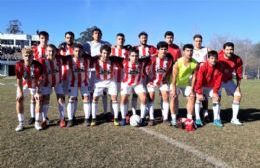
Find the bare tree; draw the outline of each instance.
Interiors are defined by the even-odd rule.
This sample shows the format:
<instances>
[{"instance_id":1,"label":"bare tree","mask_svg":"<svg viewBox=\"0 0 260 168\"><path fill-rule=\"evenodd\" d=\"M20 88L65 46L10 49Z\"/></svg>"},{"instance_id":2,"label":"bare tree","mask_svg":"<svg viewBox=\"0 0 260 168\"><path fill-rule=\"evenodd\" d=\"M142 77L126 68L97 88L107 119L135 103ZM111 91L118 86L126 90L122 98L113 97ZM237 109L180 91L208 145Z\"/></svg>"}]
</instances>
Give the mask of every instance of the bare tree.
<instances>
[{"instance_id":1,"label":"bare tree","mask_svg":"<svg viewBox=\"0 0 260 168\"><path fill-rule=\"evenodd\" d=\"M8 26L6 30L7 33L14 34L20 34L18 33L22 34L23 32L21 28L22 25L21 22L17 19L13 20L10 20L8 24Z\"/></svg>"}]
</instances>

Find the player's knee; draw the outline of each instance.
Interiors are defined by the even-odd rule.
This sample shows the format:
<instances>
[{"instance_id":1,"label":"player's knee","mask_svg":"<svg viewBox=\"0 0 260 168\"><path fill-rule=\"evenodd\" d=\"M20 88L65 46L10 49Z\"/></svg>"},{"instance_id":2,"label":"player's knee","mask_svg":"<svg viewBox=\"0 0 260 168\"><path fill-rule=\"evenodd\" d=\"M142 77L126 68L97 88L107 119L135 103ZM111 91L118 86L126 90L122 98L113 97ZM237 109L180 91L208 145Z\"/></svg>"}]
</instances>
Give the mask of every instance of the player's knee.
<instances>
[{"instance_id":1,"label":"player's knee","mask_svg":"<svg viewBox=\"0 0 260 168\"><path fill-rule=\"evenodd\" d=\"M76 102L76 97L69 97L69 103L73 103Z\"/></svg>"}]
</instances>

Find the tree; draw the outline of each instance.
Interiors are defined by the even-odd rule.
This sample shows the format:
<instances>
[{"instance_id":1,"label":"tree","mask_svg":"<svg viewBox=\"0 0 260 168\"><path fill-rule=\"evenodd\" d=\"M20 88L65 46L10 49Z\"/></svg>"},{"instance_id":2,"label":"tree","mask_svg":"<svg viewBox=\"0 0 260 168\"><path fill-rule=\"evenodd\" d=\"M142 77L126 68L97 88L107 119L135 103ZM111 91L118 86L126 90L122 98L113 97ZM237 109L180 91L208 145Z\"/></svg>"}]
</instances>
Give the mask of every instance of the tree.
<instances>
[{"instance_id":1,"label":"tree","mask_svg":"<svg viewBox=\"0 0 260 168\"><path fill-rule=\"evenodd\" d=\"M99 27L95 26L93 26L89 28L86 28L86 30L80 33L80 37L77 39L75 40L78 42L83 43L81 44L88 42L86 41L91 41L92 39L92 30Z\"/></svg>"},{"instance_id":2,"label":"tree","mask_svg":"<svg viewBox=\"0 0 260 168\"><path fill-rule=\"evenodd\" d=\"M14 34L22 34L23 32L21 28L22 25L21 22L17 19L13 20L10 20L8 24L8 26L6 30L7 33Z\"/></svg>"}]
</instances>

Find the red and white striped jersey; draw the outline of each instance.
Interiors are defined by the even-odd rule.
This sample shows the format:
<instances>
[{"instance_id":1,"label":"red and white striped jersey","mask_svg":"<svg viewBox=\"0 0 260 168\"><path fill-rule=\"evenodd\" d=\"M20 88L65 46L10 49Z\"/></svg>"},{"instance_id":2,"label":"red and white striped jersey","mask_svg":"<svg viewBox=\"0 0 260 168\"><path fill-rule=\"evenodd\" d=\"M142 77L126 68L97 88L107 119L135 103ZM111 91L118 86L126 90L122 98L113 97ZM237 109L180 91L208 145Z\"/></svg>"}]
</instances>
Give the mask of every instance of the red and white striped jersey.
<instances>
[{"instance_id":1,"label":"red and white striped jersey","mask_svg":"<svg viewBox=\"0 0 260 168\"><path fill-rule=\"evenodd\" d=\"M32 48L33 52L34 60L38 60L40 58L45 58L46 46L42 47L41 48L38 44L38 46L33 46Z\"/></svg>"},{"instance_id":2,"label":"red and white striped jersey","mask_svg":"<svg viewBox=\"0 0 260 168\"><path fill-rule=\"evenodd\" d=\"M111 80L113 79L114 69L115 64L113 63L111 63L113 62L109 60L105 62L104 62L99 59L97 59L94 63L94 67L96 71L96 76L97 80Z\"/></svg>"},{"instance_id":3,"label":"red and white striped jersey","mask_svg":"<svg viewBox=\"0 0 260 168\"><path fill-rule=\"evenodd\" d=\"M75 58L72 58L72 66L69 75L69 82L70 86L74 87L78 87L87 86L88 84L88 72L90 65L90 59L86 58L87 57L75 59L77 58L73 57Z\"/></svg>"},{"instance_id":4,"label":"red and white striped jersey","mask_svg":"<svg viewBox=\"0 0 260 168\"><path fill-rule=\"evenodd\" d=\"M123 48L118 48L120 47L113 46L111 49L111 54L109 55L114 56L116 56L126 58L128 57L128 53L127 49Z\"/></svg>"},{"instance_id":5,"label":"red and white striped jersey","mask_svg":"<svg viewBox=\"0 0 260 168\"><path fill-rule=\"evenodd\" d=\"M42 76L42 65L37 61L33 60L33 61L30 66L25 66L23 60L19 61L16 64L15 70L17 79L22 79L23 81L23 86L25 86L25 85L29 88L34 88L39 87L39 81Z\"/></svg>"},{"instance_id":6,"label":"red and white striped jersey","mask_svg":"<svg viewBox=\"0 0 260 168\"><path fill-rule=\"evenodd\" d=\"M45 59L45 60L43 64L43 78L44 80L43 85L46 87L53 87L58 86L56 85L62 81L62 59L58 57L55 57L57 58L53 60Z\"/></svg>"},{"instance_id":7,"label":"red and white striped jersey","mask_svg":"<svg viewBox=\"0 0 260 168\"><path fill-rule=\"evenodd\" d=\"M59 50L59 55L62 56L73 56L73 47L71 46L69 46L64 43L60 45L62 46Z\"/></svg>"},{"instance_id":8,"label":"red and white striped jersey","mask_svg":"<svg viewBox=\"0 0 260 168\"><path fill-rule=\"evenodd\" d=\"M145 63L140 61L139 61L136 63L131 63L130 61L126 60L123 63L123 83L128 84L126 85L133 86L139 84L144 80L144 75Z\"/></svg>"},{"instance_id":9,"label":"red and white striped jersey","mask_svg":"<svg viewBox=\"0 0 260 168\"><path fill-rule=\"evenodd\" d=\"M151 61L149 65L149 72L151 73L150 77L151 77L149 81L154 85L157 86L159 86L165 82L167 77L171 74L172 70L173 60L171 56L170 55L166 55L164 58L154 57L151 58Z\"/></svg>"},{"instance_id":10,"label":"red and white striped jersey","mask_svg":"<svg viewBox=\"0 0 260 168\"><path fill-rule=\"evenodd\" d=\"M157 54L157 50L154 46L150 45L146 45L145 47L141 45L140 45L136 47L138 49L139 53L139 57L148 56L155 56Z\"/></svg>"},{"instance_id":11,"label":"red and white striped jersey","mask_svg":"<svg viewBox=\"0 0 260 168\"><path fill-rule=\"evenodd\" d=\"M125 58L128 58L128 54L129 54L127 49L123 48L118 48L120 47L113 46L111 49L111 54L109 55L114 56ZM115 69L114 72L114 78L116 82L121 82L122 80L122 67L120 66L115 66L114 69Z\"/></svg>"}]
</instances>

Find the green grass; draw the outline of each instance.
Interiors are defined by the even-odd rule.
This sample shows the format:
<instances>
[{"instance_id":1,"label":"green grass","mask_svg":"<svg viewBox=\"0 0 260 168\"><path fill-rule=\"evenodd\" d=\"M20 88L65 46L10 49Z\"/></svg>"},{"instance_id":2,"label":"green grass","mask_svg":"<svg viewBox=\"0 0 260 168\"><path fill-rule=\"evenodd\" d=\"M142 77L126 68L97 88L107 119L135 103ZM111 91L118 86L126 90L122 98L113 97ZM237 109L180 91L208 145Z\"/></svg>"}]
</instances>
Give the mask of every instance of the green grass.
<instances>
[{"instance_id":1,"label":"green grass","mask_svg":"<svg viewBox=\"0 0 260 168\"><path fill-rule=\"evenodd\" d=\"M83 122L82 104L79 102L79 111L77 114L80 124L71 128L60 129L55 123L58 118L58 113L56 108L50 108L49 117L53 121L54 125L45 130L38 132L31 126L26 125L27 129L17 134L14 130L17 125L17 120L15 110L15 80L11 78L0 79L0 83L7 84L3 86L0 84L0 109L0 167L102 167L214 167L214 166L185 151L147 134L138 129L129 126L123 127L115 127L110 123L104 123L96 127L86 128ZM243 81L242 88L243 96L239 118L244 122L244 126L240 127L232 126L229 122L231 115L231 105L232 99L223 93L222 108L222 117L225 123L223 128L216 128L210 123L192 133L188 133L180 129L175 129L162 124L158 124L154 127L147 127L147 128L167 136L173 139L193 147L200 151L223 161L232 167L260 167L260 121L260 97L260 81ZM25 108L27 121L29 117L28 98ZM184 106L184 101L181 97L181 112L185 113ZM51 97L51 106L56 106L55 97Z\"/></svg>"}]
</instances>

